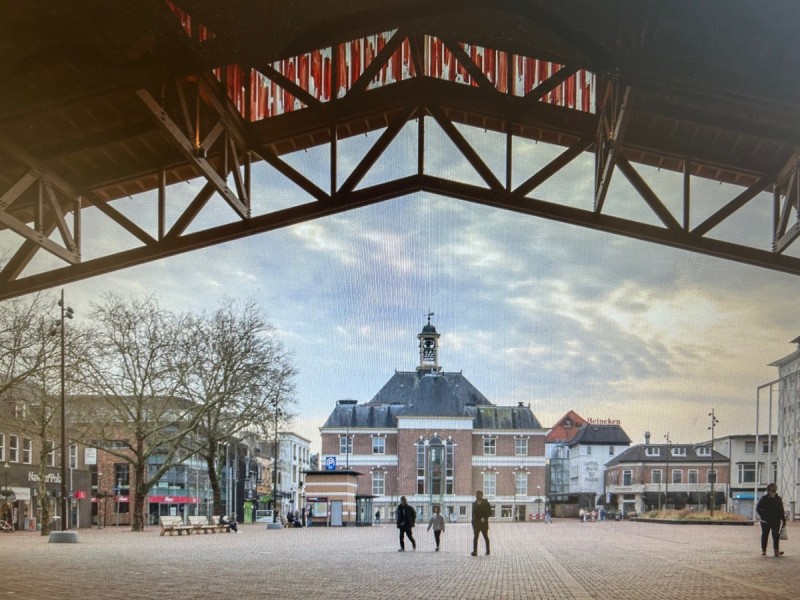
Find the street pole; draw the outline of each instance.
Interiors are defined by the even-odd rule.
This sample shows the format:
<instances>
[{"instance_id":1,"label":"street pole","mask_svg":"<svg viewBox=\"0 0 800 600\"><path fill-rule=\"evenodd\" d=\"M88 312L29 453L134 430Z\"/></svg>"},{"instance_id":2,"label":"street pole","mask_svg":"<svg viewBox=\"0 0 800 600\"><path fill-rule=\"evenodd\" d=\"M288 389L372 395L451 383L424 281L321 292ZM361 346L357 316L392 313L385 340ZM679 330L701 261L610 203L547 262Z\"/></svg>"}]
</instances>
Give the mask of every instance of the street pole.
<instances>
[{"instance_id":1,"label":"street pole","mask_svg":"<svg viewBox=\"0 0 800 600\"><path fill-rule=\"evenodd\" d=\"M671 442L669 438L669 431L665 436L664 436L667 442L667 449L666 462L665 471L666 469L665 478L665 510L668 510L668 502L669 504L668 492L670 476L669 471L669 459L671 452Z\"/></svg>"},{"instance_id":2,"label":"street pole","mask_svg":"<svg viewBox=\"0 0 800 600\"><path fill-rule=\"evenodd\" d=\"M64 292L62 288L58 304L60 308L60 397L60 407L61 429L60 433L61 451L61 463L60 467L61 483L61 531L67 531L67 516L68 508L66 472L66 455L67 451L66 442L66 427L65 423L66 419L65 402L65 318L73 319L73 308L65 307Z\"/></svg>"},{"instance_id":3,"label":"street pole","mask_svg":"<svg viewBox=\"0 0 800 600\"><path fill-rule=\"evenodd\" d=\"M711 430L711 468L709 474L711 479L710 484L711 495L710 510L710 516L713 520L715 504L715 493L714 486L716 479L716 473L714 469L714 451L715 431L715 427L719 422L715 416L715 412L712 407L712 411L708 415L711 419L711 425L707 428Z\"/></svg>"}]
</instances>

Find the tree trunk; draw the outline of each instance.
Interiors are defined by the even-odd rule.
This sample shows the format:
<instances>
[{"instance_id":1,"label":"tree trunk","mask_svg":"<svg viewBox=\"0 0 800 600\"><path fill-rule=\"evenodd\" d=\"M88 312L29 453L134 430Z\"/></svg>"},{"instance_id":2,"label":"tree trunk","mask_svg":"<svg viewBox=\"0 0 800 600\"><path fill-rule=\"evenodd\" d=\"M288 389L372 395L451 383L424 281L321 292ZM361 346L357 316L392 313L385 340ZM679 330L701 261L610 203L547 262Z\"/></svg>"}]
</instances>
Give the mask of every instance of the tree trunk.
<instances>
[{"instance_id":1,"label":"tree trunk","mask_svg":"<svg viewBox=\"0 0 800 600\"><path fill-rule=\"evenodd\" d=\"M206 457L208 472L209 483L212 489L213 507L213 515L220 515L224 514L224 509L222 505L220 483L219 476L216 467L216 463L214 459L214 455L212 452L212 458L210 459Z\"/></svg>"},{"instance_id":2,"label":"tree trunk","mask_svg":"<svg viewBox=\"0 0 800 600\"><path fill-rule=\"evenodd\" d=\"M135 466L134 473L133 504L131 516L131 530L138 532L144 531L146 522L145 507L145 501L148 491L148 487L144 484L145 478L145 466L140 460ZM129 481L129 490L132 488Z\"/></svg>"}]
</instances>

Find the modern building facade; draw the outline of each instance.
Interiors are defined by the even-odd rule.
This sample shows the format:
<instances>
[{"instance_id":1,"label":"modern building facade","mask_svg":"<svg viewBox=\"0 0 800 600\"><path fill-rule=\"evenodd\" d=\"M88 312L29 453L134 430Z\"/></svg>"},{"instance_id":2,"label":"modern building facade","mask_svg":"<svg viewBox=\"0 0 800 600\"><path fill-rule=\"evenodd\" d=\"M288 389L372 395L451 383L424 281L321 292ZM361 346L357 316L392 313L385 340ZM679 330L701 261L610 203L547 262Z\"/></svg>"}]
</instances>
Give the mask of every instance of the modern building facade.
<instances>
[{"instance_id":1,"label":"modern building facade","mask_svg":"<svg viewBox=\"0 0 800 600\"><path fill-rule=\"evenodd\" d=\"M755 506L759 498L766 493L766 487L771 482L777 481L777 456L775 451L778 435L768 436L761 436L757 443L755 434L723 436L715 440L714 449L730 459L730 473L728 507L730 511L755 520ZM710 441L702 445L710 447Z\"/></svg>"},{"instance_id":2,"label":"modern building facade","mask_svg":"<svg viewBox=\"0 0 800 600\"><path fill-rule=\"evenodd\" d=\"M357 495L370 498L381 519L390 519L402 495L416 508L419 520L429 518L433 505L439 505L445 517L453 521L469 520L475 491L481 489L494 507L496 520L527 520L544 510L545 488L545 432L528 405L495 406L459 372L446 372L440 365L440 335L429 320L419 334L419 361L415 371L397 371L368 403L359 404L357 400L339 400L321 430L322 462L359 473Z\"/></svg>"}]
</instances>

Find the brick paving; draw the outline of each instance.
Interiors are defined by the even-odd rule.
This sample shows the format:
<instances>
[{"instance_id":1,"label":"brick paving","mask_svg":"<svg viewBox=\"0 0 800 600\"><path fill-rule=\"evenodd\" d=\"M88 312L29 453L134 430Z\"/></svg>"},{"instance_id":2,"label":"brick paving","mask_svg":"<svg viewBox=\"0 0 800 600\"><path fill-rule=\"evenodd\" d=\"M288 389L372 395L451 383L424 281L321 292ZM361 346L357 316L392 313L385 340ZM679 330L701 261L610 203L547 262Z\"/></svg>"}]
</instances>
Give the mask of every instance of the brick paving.
<instances>
[{"instance_id":1,"label":"brick paving","mask_svg":"<svg viewBox=\"0 0 800 600\"><path fill-rule=\"evenodd\" d=\"M397 531L392 525L364 528L323 528L268 530L262 525L243 526L241 534L225 534L160 537L156 526L141 534L115 528L79 530L79 544L50 544L36 533L0 534L0 599L144 599L163 598L216 599L239 598L383 600L450 599L660 599L679 600L771 598L794 599L800 586L800 525L790 524L785 557L759 556L759 527L666 525L626 522L580 523L575 520L557 520L553 523L491 523L492 556L471 557L471 527L467 524L448 525L439 553L434 552L433 535L420 526L415 531L419 549L398 553Z\"/></svg>"}]
</instances>

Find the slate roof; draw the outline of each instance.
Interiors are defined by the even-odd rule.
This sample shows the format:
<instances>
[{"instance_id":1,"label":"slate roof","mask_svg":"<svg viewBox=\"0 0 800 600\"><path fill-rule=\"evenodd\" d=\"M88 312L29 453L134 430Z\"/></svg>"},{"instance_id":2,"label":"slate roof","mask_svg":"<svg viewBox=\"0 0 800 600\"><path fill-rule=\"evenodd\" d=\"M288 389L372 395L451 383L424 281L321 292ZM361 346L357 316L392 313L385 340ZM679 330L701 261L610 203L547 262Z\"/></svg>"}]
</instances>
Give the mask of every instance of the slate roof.
<instances>
[{"instance_id":1,"label":"slate roof","mask_svg":"<svg viewBox=\"0 0 800 600\"><path fill-rule=\"evenodd\" d=\"M528 406L495 406L460 373L452 372L433 373L422 371L396 372L367 404L358 404L353 400L339 401L322 428L364 427L369 428L397 428L397 417L468 417L473 419L473 427L479 429L540 429L541 425Z\"/></svg>"},{"instance_id":2,"label":"slate roof","mask_svg":"<svg viewBox=\"0 0 800 600\"><path fill-rule=\"evenodd\" d=\"M666 463L669 445L665 444L640 444L629 448L606 463L606 467L628 463ZM672 444L671 448L686 448L686 456L679 456L669 455L669 461L673 462L688 463L686 462L709 463L711 460L711 456L698 456L695 446L690 444L685 445L679 444ZM719 452L713 450L714 461L722 463L730 462L730 459ZM656 456L650 456L646 454L646 448L660 448L660 455Z\"/></svg>"},{"instance_id":3,"label":"slate roof","mask_svg":"<svg viewBox=\"0 0 800 600\"><path fill-rule=\"evenodd\" d=\"M580 444L587 445L591 444L614 445L629 445L631 440L619 425L605 425L587 424L577 430L575 434L569 442L569 447Z\"/></svg>"}]
</instances>

